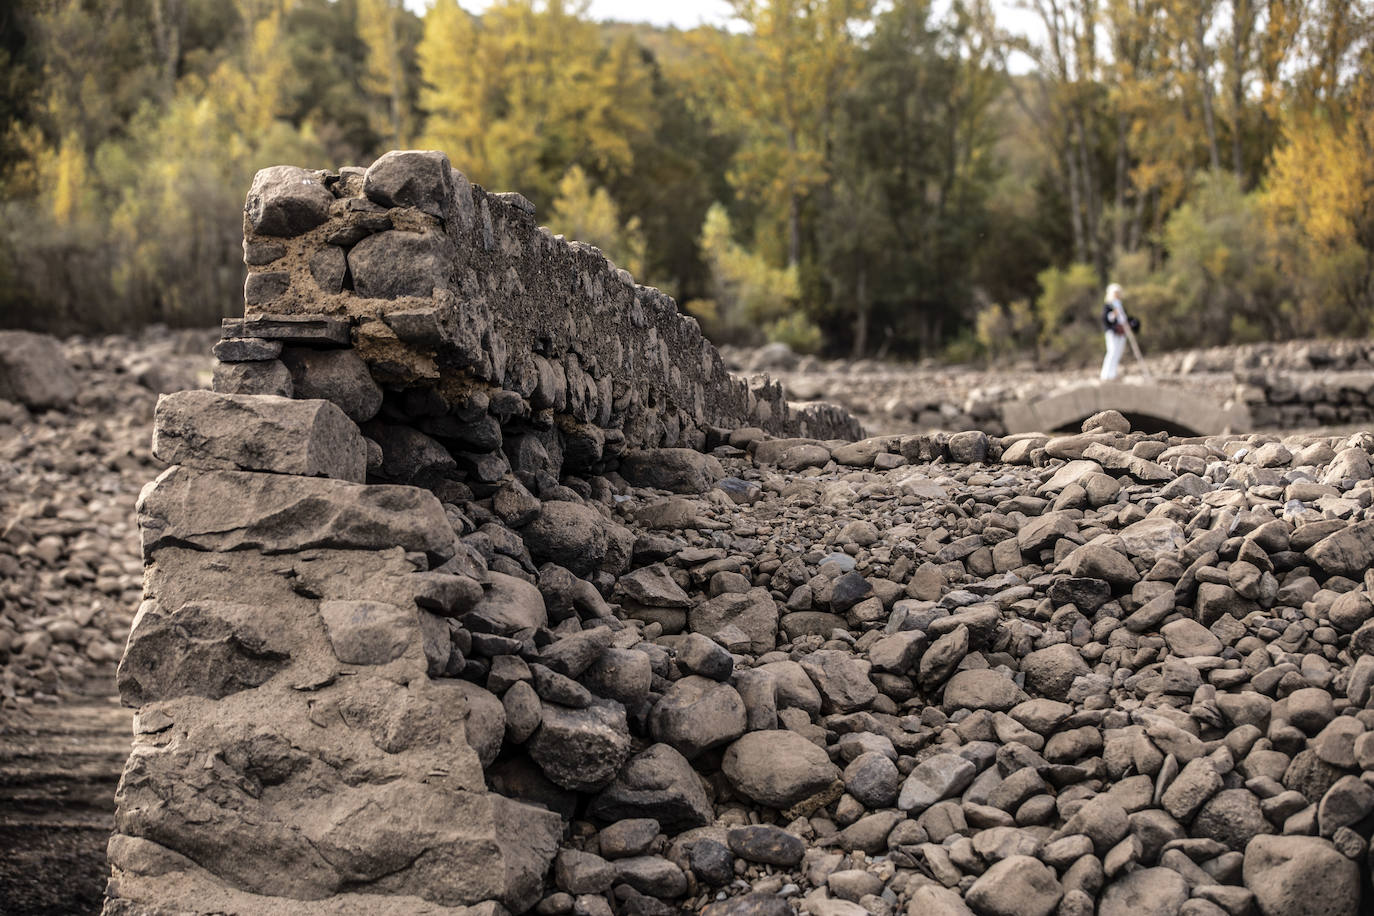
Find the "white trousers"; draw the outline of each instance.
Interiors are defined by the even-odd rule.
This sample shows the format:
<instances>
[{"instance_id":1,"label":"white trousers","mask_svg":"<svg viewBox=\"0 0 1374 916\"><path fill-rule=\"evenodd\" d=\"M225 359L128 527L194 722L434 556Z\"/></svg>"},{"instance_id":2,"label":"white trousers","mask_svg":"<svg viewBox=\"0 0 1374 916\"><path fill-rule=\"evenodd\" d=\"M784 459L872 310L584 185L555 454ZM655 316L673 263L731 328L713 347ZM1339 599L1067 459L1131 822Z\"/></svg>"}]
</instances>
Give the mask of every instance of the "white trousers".
<instances>
[{"instance_id":1,"label":"white trousers","mask_svg":"<svg viewBox=\"0 0 1374 916\"><path fill-rule=\"evenodd\" d=\"M1105 332L1106 354L1103 361L1100 376L1101 380L1112 380L1117 377L1119 364L1127 342L1124 334L1118 334L1110 330Z\"/></svg>"}]
</instances>

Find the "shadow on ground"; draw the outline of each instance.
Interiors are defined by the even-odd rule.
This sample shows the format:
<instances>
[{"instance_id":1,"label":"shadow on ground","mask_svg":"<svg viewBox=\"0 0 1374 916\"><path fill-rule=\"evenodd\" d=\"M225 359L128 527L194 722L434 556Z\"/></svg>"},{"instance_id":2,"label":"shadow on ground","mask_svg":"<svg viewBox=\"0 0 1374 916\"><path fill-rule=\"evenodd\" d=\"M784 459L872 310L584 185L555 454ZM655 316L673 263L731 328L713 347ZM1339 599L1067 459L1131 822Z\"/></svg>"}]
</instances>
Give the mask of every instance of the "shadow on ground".
<instances>
[{"instance_id":1,"label":"shadow on ground","mask_svg":"<svg viewBox=\"0 0 1374 916\"><path fill-rule=\"evenodd\" d=\"M100 913L108 869L104 849L113 826L114 792L130 746L131 712L120 706L108 679L91 680L92 695L76 697L59 704L35 704L22 710L7 710L0 714L0 916L77 916Z\"/></svg>"}]
</instances>

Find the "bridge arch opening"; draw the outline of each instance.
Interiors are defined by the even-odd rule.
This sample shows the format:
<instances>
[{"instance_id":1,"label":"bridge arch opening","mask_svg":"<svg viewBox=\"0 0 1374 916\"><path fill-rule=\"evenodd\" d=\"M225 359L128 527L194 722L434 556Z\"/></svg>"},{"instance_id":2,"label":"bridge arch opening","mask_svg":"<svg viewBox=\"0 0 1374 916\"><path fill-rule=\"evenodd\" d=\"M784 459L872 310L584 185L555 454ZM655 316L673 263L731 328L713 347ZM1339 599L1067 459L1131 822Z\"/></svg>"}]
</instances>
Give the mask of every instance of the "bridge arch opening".
<instances>
[{"instance_id":1,"label":"bridge arch opening","mask_svg":"<svg viewBox=\"0 0 1374 916\"><path fill-rule=\"evenodd\" d=\"M1132 430L1151 434L1161 432L1174 436L1187 437L1206 435L1204 431L1196 429L1175 418L1160 417L1137 411L1121 411L1129 422ZM1082 423L1096 411L1072 419L1049 431L1059 433L1076 433L1081 431Z\"/></svg>"},{"instance_id":2,"label":"bridge arch opening","mask_svg":"<svg viewBox=\"0 0 1374 916\"><path fill-rule=\"evenodd\" d=\"M1126 416L1134 429L1146 432L1165 432L1180 436L1209 435L1247 430L1251 423L1244 405L1219 403L1205 392L1188 390L1178 386L1158 383L1094 382L1055 390L1003 405L1001 418L1008 432L1078 432L1085 419L1100 411L1114 409Z\"/></svg>"}]
</instances>

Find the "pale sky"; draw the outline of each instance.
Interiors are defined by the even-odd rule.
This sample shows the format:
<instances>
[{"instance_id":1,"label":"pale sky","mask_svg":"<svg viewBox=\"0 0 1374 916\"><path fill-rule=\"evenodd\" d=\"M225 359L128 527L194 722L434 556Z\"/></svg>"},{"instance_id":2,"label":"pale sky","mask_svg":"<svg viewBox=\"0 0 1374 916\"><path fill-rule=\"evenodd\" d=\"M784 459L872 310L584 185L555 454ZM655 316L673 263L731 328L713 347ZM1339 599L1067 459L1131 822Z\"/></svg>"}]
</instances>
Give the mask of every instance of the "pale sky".
<instances>
[{"instance_id":1,"label":"pale sky","mask_svg":"<svg viewBox=\"0 0 1374 916\"><path fill-rule=\"evenodd\" d=\"M647 22L659 26L674 26L684 29L690 29L702 25L724 25L730 17L730 5L722 0L678 0L668 3L647 3L634 0L592 0L589 9L590 17L597 20L609 20L629 22Z\"/></svg>"},{"instance_id":2,"label":"pale sky","mask_svg":"<svg viewBox=\"0 0 1374 916\"><path fill-rule=\"evenodd\" d=\"M646 22L659 26L674 26L688 30L701 25L724 25L730 17L730 5L722 0L676 0L666 3L647 3L640 0L590 0L589 17L595 20L610 20L628 22ZM461 6L474 13L480 13L489 5L488 0L459 0ZM406 7L417 13L424 13L428 0L405 0Z\"/></svg>"},{"instance_id":3,"label":"pale sky","mask_svg":"<svg viewBox=\"0 0 1374 916\"><path fill-rule=\"evenodd\" d=\"M590 0L588 14L591 19L600 21L645 22L658 26L674 26L686 30L702 25L724 26L733 30L743 28L737 20L731 28L731 6L724 0L670 0L666 2L645 2L641 0ZM1038 38L1044 33L1034 16L1017 0L993 0L1000 26L1013 32ZM490 4L490 0L459 0L460 5L471 12L479 14ZM1021 55L1013 54L1010 66L1013 73L1023 73L1029 69L1030 62ZM404 0L406 7L418 14L423 14L430 0ZM946 5L936 0L933 15L938 19Z\"/></svg>"}]
</instances>

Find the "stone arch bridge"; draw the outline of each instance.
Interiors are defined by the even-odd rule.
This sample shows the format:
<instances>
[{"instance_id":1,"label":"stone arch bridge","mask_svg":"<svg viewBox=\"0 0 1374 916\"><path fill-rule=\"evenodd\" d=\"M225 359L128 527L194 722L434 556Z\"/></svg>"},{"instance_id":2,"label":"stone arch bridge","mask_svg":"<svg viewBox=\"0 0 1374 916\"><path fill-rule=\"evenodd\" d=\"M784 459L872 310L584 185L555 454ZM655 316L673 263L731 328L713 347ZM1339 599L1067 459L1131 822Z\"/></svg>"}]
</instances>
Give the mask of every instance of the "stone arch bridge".
<instances>
[{"instance_id":1,"label":"stone arch bridge","mask_svg":"<svg viewBox=\"0 0 1374 916\"><path fill-rule=\"evenodd\" d=\"M1008 433L1039 431L1076 430L1084 419L1102 410L1115 409L1131 419L1133 428L1150 431L1166 430L1176 435L1206 435L1248 430L1251 425L1250 412L1243 403L1223 403L1207 392L1146 381L1121 382L1094 382L1057 389L1001 404L1001 417Z\"/></svg>"}]
</instances>

